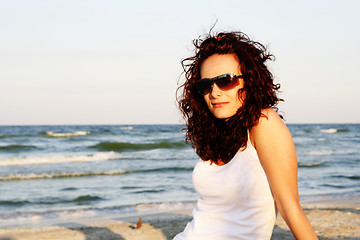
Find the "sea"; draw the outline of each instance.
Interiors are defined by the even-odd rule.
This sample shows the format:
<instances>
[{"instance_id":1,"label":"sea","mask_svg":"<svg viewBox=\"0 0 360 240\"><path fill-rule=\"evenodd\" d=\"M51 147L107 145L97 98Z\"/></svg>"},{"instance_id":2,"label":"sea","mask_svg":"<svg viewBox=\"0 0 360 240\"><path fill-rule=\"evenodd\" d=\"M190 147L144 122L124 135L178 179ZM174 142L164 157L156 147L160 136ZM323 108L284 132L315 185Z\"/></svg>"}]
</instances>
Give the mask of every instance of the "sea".
<instances>
[{"instance_id":1,"label":"sea","mask_svg":"<svg viewBox=\"0 0 360 240\"><path fill-rule=\"evenodd\" d=\"M192 185L192 170L199 159L190 145L185 142L184 125L84 125L50 126L0 126L0 227L36 221L58 220L79 217L99 217L111 214L120 216L127 214L179 210L193 207L198 197ZM300 197L302 202L325 199L338 199L360 197L360 124L288 124L297 149L298 163L298 180Z\"/></svg>"}]
</instances>

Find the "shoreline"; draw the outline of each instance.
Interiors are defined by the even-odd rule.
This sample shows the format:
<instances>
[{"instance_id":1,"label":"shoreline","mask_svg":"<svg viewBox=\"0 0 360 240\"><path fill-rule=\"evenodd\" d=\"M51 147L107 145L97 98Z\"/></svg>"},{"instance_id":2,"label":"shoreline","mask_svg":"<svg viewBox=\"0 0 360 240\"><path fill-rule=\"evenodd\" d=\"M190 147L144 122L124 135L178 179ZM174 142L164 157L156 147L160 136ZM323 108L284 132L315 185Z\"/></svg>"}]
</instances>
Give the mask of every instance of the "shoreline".
<instances>
[{"instance_id":1,"label":"shoreline","mask_svg":"<svg viewBox=\"0 0 360 240\"><path fill-rule=\"evenodd\" d=\"M31 221L24 224L0 226L0 239L15 240L19 240L26 239L30 240L49 239L67 239L75 240L104 239L108 240L115 239L138 240L142 239L155 240L172 239L175 235L183 230L185 226L192 218L191 213L193 209L185 208L181 210L142 212L118 214L112 214L89 217L59 219L36 221ZM320 239L329 239L333 240L340 239L360 239L360 197L355 198L341 199L329 199L321 201L316 201L302 204L303 208L313 227ZM272 240L279 239L294 239L291 233L279 214L273 232ZM140 217L142 220L142 226L138 229L135 228Z\"/></svg>"}]
</instances>

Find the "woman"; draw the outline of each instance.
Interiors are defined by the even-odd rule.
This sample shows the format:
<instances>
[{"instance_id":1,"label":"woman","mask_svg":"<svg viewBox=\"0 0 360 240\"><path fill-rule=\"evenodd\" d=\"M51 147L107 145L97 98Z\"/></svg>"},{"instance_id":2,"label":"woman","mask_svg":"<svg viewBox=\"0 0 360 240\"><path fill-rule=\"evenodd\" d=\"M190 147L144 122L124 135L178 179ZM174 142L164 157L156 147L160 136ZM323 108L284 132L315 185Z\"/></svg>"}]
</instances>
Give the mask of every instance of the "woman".
<instances>
[{"instance_id":1,"label":"woman","mask_svg":"<svg viewBox=\"0 0 360 240\"><path fill-rule=\"evenodd\" d=\"M200 197L193 212L193 220L188 224L183 232L175 236L174 240L190 240L261 239L270 239L278 210L296 238L309 240L317 238L299 203L297 180L297 160L294 144L290 133L277 112L276 104L281 100L276 95L280 85L273 83L273 77L265 64L266 60L271 60L273 56L267 52L264 46L251 40L242 32L223 32L215 35L210 34L193 42L196 49L195 56L182 60L186 81L183 86L183 93L179 102L180 108L187 122L187 140L191 142L194 148L201 159L194 168L193 177L194 186Z\"/></svg>"}]
</instances>

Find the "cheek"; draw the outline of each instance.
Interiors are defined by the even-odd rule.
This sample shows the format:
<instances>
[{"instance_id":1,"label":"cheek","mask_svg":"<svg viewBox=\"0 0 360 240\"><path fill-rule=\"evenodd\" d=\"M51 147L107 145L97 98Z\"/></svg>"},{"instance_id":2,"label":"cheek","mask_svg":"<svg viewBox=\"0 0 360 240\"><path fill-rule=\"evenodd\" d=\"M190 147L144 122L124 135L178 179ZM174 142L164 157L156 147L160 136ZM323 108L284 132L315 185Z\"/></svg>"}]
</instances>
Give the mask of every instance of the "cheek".
<instances>
[{"instance_id":1,"label":"cheek","mask_svg":"<svg viewBox=\"0 0 360 240\"><path fill-rule=\"evenodd\" d=\"M205 95L204 94L204 99L208 107L210 106L210 99L209 94Z\"/></svg>"},{"instance_id":2,"label":"cheek","mask_svg":"<svg viewBox=\"0 0 360 240\"><path fill-rule=\"evenodd\" d=\"M230 99L234 102L238 102L241 101L241 92L240 94L238 90L235 90L233 91L228 95Z\"/></svg>"},{"instance_id":3,"label":"cheek","mask_svg":"<svg viewBox=\"0 0 360 240\"><path fill-rule=\"evenodd\" d=\"M231 110L235 112L237 111L243 106L243 102L244 96L242 95L245 95L241 93L237 93L233 95L232 98L233 105L232 106L233 110Z\"/></svg>"}]
</instances>

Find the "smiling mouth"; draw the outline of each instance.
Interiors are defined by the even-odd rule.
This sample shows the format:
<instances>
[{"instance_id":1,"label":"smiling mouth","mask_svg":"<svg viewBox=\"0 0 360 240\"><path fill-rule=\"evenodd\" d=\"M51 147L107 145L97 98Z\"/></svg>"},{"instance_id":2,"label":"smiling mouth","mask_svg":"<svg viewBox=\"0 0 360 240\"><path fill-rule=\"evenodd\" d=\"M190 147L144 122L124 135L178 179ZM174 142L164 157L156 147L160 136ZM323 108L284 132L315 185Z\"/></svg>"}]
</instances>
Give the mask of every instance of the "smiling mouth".
<instances>
[{"instance_id":1,"label":"smiling mouth","mask_svg":"<svg viewBox=\"0 0 360 240\"><path fill-rule=\"evenodd\" d=\"M228 104L228 102L221 102L217 103L212 103L212 106L215 108L219 108L224 106Z\"/></svg>"}]
</instances>

